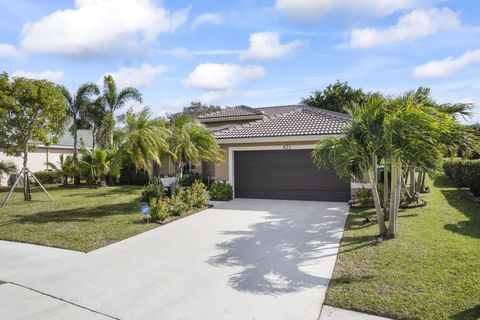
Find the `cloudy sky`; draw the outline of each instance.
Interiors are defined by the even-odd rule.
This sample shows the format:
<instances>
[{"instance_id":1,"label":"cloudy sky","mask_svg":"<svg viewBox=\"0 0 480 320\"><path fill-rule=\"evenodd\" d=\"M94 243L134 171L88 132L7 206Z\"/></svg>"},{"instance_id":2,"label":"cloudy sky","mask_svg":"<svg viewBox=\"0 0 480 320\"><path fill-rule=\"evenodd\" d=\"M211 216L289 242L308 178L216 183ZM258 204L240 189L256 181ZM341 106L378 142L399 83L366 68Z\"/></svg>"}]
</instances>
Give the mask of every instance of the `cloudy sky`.
<instances>
[{"instance_id":1,"label":"cloudy sky","mask_svg":"<svg viewBox=\"0 0 480 320\"><path fill-rule=\"evenodd\" d=\"M339 79L366 90L395 94L423 85L431 87L434 97L441 102L469 102L477 104L475 118L468 122L480 122L480 3L475 0L246 0L239 1L78 0L0 0L0 69L12 75L48 79L73 89L87 81L99 82L104 74L112 73L120 86L136 86L143 92L146 104L158 115L178 110L192 100L221 105L239 105L262 106L298 103L300 98Z\"/></svg>"}]
</instances>

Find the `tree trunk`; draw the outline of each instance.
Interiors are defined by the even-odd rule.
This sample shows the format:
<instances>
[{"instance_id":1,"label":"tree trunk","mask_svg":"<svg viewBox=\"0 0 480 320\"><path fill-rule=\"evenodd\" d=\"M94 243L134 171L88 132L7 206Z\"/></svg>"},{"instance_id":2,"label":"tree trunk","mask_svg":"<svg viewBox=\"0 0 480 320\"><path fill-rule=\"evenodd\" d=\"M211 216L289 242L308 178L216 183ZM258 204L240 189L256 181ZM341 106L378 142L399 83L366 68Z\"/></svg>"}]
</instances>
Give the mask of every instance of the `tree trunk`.
<instances>
[{"instance_id":1,"label":"tree trunk","mask_svg":"<svg viewBox=\"0 0 480 320\"><path fill-rule=\"evenodd\" d=\"M374 165L373 170L367 170L369 171L368 175L369 175L370 182L372 186L372 193L374 201L376 212L376 216L379 228L379 234L382 238L386 233L387 229L385 223L383 214L381 206L378 192L377 177L376 170L377 172L376 157L377 156L374 156L374 160L375 164Z\"/></svg>"},{"instance_id":2,"label":"tree trunk","mask_svg":"<svg viewBox=\"0 0 480 320\"><path fill-rule=\"evenodd\" d=\"M396 202L397 204L396 197L397 193L396 190L398 187L398 183L396 165L396 160L392 160L391 163L391 182L390 195L389 218L389 223L387 232L387 236L390 237L394 238L396 235L396 221L395 208Z\"/></svg>"},{"instance_id":3,"label":"tree trunk","mask_svg":"<svg viewBox=\"0 0 480 320\"><path fill-rule=\"evenodd\" d=\"M421 193L425 193L425 187L426 173L423 171L421 171L421 175L419 175L418 192Z\"/></svg>"},{"instance_id":4,"label":"tree trunk","mask_svg":"<svg viewBox=\"0 0 480 320\"><path fill-rule=\"evenodd\" d=\"M383 208L384 220L388 220L389 218L389 213L388 215L389 209L389 198L390 182L388 168L387 163L385 163L384 170L384 181L383 204Z\"/></svg>"},{"instance_id":5,"label":"tree trunk","mask_svg":"<svg viewBox=\"0 0 480 320\"><path fill-rule=\"evenodd\" d=\"M415 197L416 187L415 170L415 168L411 168L409 169L410 181L410 195L413 199Z\"/></svg>"},{"instance_id":6,"label":"tree trunk","mask_svg":"<svg viewBox=\"0 0 480 320\"><path fill-rule=\"evenodd\" d=\"M73 147L74 145L73 158L75 166L77 166L78 162L77 135L77 121L76 117L74 117L73 124L73 132L74 140ZM80 177L77 173L74 177L74 185L80 185Z\"/></svg>"},{"instance_id":7,"label":"tree trunk","mask_svg":"<svg viewBox=\"0 0 480 320\"><path fill-rule=\"evenodd\" d=\"M92 129L92 151L95 151L96 143L96 138L97 140L96 134L96 130L94 129Z\"/></svg>"},{"instance_id":8,"label":"tree trunk","mask_svg":"<svg viewBox=\"0 0 480 320\"><path fill-rule=\"evenodd\" d=\"M23 157L23 168L26 169L23 174L24 178L24 201L30 201L31 199L30 187L29 183L28 168L28 153L25 149Z\"/></svg>"}]
</instances>

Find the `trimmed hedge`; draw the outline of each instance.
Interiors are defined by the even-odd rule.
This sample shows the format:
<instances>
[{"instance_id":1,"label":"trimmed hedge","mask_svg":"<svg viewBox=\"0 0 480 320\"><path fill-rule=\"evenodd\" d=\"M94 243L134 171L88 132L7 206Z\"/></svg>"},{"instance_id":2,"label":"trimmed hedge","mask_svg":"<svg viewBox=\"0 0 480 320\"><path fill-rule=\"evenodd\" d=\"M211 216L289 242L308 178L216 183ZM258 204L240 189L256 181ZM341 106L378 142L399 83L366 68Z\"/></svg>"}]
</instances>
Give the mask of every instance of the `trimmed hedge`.
<instances>
[{"instance_id":1,"label":"trimmed hedge","mask_svg":"<svg viewBox=\"0 0 480 320\"><path fill-rule=\"evenodd\" d=\"M458 186L464 187L468 187L475 195L480 195L480 160L455 160L451 161L446 161L444 164L444 171L446 175L456 182Z\"/></svg>"},{"instance_id":2,"label":"trimmed hedge","mask_svg":"<svg viewBox=\"0 0 480 320\"><path fill-rule=\"evenodd\" d=\"M223 201L231 200L233 196L233 190L232 186L228 183L224 181L216 181L211 185L210 190L210 196L212 200Z\"/></svg>"},{"instance_id":3,"label":"trimmed hedge","mask_svg":"<svg viewBox=\"0 0 480 320\"><path fill-rule=\"evenodd\" d=\"M57 171L37 171L39 172L34 172L34 174L39 181L43 184L52 184L61 183L63 182L63 178L61 172Z\"/></svg>"}]
</instances>

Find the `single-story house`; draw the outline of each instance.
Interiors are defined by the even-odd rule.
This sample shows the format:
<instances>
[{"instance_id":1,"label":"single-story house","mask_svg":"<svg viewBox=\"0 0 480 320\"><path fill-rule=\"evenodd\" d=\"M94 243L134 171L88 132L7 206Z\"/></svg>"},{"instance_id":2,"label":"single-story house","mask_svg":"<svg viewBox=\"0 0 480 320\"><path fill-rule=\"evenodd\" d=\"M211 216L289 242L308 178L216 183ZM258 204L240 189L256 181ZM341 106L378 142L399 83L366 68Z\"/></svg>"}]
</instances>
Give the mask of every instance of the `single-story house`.
<instances>
[{"instance_id":1,"label":"single-story house","mask_svg":"<svg viewBox=\"0 0 480 320\"><path fill-rule=\"evenodd\" d=\"M311 153L317 142L328 137L342 134L342 129L351 121L348 115L302 105L281 106L253 108L246 106L239 106L200 116L198 120L211 130L225 154L225 161L217 164L203 162L197 169L203 176L211 176L218 180L227 181L233 186L235 198L251 198L338 201L350 201L352 184L349 179L340 179L333 169L318 169L313 162ZM167 161L159 169L159 174L173 174L173 165Z\"/></svg>"},{"instance_id":2,"label":"single-story house","mask_svg":"<svg viewBox=\"0 0 480 320\"><path fill-rule=\"evenodd\" d=\"M28 169L33 172L47 170L47 162L50 162L59 165L61 155L73 155L73 146L74 138L67 130L64 135L59 138L59 143L54 145L46 146L42 144L39 144L36 149L28 154ZM88 130L79 130L77 133L78 148L80 148L80 143L83 142L86 147L92 147L92 143L93 141L91 132ZM14 163L19 171L23 168L23 159L20 157L7 156L0 148L0 161L10 161ZM0 175L0 186L6 186L11 184L11 179L8 177Z\"/></svg>"}]
</instances>

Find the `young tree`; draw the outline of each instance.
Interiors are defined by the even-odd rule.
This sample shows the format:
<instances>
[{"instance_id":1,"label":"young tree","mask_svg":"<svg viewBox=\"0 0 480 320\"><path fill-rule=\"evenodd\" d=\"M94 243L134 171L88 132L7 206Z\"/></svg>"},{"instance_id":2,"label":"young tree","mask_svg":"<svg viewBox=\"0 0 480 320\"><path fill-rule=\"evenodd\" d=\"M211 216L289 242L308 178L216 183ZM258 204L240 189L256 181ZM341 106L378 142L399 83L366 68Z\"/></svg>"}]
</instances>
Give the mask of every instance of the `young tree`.
<instances>
[{"instance_id":1,"label":"young tree","mask_svg":"<svg viewBox=\"0 0 480 320\"><path fill-rule=\"evenodd\" d=\"M123 108L128 101L135 101L141 103L143 101L141 93L136 89L132 87L126 87L119 91L114 78L110 75L106 75L103 80L104 84L103 92L102 96L105 107L106 113L105 122L107 129L109 139L109 143L108 147L112 148L114 144L113 138L115 123L115 112L120 109Z\"/></svg>"},{"instance_id":2,"label":"young tree","mask_svg":"<svg viewBox=\"0 0 480 320\"><path fill-rule=\"evenodd\" d=\"M309 97L301 99L301 103L308 106L314 107L337 112L346 113L345 109L353 104L361 104L367 102L368 95L364 93L362 89L355 89L349 86L347 82L341 82L337 80L334 84L330 84L323 91L314 91Z\"/></svg>"},{"instance_id":3,"label":"young tree","mask_svg":"<svg viewBox=\"0 0 480 320\"><path fill-rule=\"evenodd\" d=\"M174 156L176 175L182 178L184 165L188 163L195 163L201 160L204 160L214 162L223 160L223 153L211 132L198 122L184 116L183 116L172 119L171 128L172 133L169 140L170 151Z\"/></svg>"},{"instance_id":4,"label":"young tree","mask_svg":"<svg viewBox=\"0 0 480 320\"><path fill-rule=\"evenodd\" d=\"M19 156L23 158L23 167L28 168L28 153L36 148L37 143L42 143L46 144L58 141L58 137L54 133L60 133L64 126L67 115L67 108L65 100L61 90L58 86L51 82L44 80L37 80L22 78L14 78L10 80L7 74L3 73L0 77L0 147L6 154L14 156ZM28 171L24 176L24 200L30 200L31 198L29 187Z\"/></svg>"},{"instance_id":5,"label":"young tree","mask_svg":"<svg viewBox=\"0 0 480 320\"><path fill-rule=\"evenodd\" d=\"M119 164L124 157L128 157L133 164L137 169L141 169L147 171L151 177L154 163L160 164L162 159L171 154L169 150L168 140L172 132L168 129L168 125L164 120L158 119L151 119L151 114L148 108L144 108L141 112L137 113L130 111L125 114L125 125L120 132L119 152L116 160Z\"/></svg>"},{"instance_id":6,"label":"young tree","mask_svg":"<svg viewBox=\"0 0 480 320\"><path fill-rule=\"evenodd\" d=\"M93 83L86 83L81 85L77 91L72 94L66 87L62 86L61 88L67 104L67 111L72 121L72 125L70 129L73 134L74 141L73 144L74 149L73 156L73 160L76 164L78 162L77 133L79 125L81 126L81 116L85 111L88 106L92 103L91 99L93 95L98 95L100 91L97 85ZM80 182L80 177L78 174L74 176L74 184L79 186Z\"/></svg>"}]
</instances>

